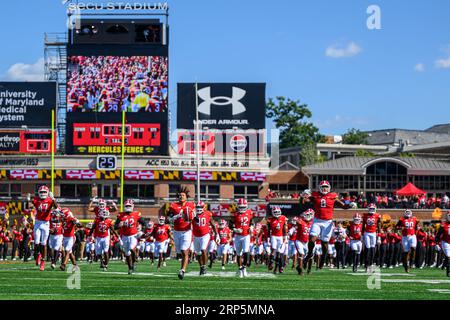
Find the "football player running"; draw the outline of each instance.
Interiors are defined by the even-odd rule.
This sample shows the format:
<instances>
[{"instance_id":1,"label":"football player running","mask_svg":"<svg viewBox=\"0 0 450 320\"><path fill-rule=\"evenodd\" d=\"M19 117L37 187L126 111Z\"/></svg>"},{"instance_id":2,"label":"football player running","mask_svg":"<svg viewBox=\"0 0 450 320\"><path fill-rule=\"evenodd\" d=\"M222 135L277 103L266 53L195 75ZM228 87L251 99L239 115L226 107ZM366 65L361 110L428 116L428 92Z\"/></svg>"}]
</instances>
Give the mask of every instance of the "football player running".
<instances>
[{"instance_id":1,"label":"football player running","mask_svg":"<svg viewBox=\"0 0 450 320\"><path fill-rule=\"evenodd\" d=\"M269 270L275 270L272 272L276 273L278 268L279 273L284 273L284 260L283 253L285 252L285 248L287 239L287 224L286 217L283 215L279 206L274 206L271 210L272 217L268 218L267 222L269 233L271 245L272 253L271 252L268 268ZM273 269L273 261L275 261L275 268Z\"/></svg>"},{"instance_id":2,"label":"football player running","mask_svg":"<svg viewBox=\"0 0 450 320\"><path fill-rule=\"evenodd\" d=\"M436 235L435 240L436 243L441 243L441 247L445 256L447 259L446 269L446 273L447 277L450 277L450 211L448 211L445 215L445 221L443 221L439 230Z\"/></svg>"},{"instance_id":3,"label":"football player running","mask_svg":"<svg viewBox=\"0 0 450 320\"><path fill-rule=\"evenodd\" d=\"M237 212L234 212L232 216L233 226L233 230L235 234L234 242L237 259L237 263L239 268L238 272L239 278L247 277L247 273L246 268L249 260L250 242L250 236L249 231L253 217L253 212L248 208L248 204L246 199L240 198L237 203Z\"/></svg>"},{"instance_id":4,"label":"football player running","mask_svg":"<svg viewBox=\"0 0 450 320\"><path fill-rule=\"evenodd\" d=\"M370 267L371 268L374 262L376 246L377 244L377 235L381 227L381 222L380 215L376 212L377 208L375 204L370 204L368 207L368 213L365 213L363 217L363 227L362 231L364 235L364 242L366 250L365 261L365 265L366 273Z\"/></svg>"},{"instance_id":5,"label":"football player running","mask_svg":"<svg viewBox=\"0 0 450 320\"><path fill-rule=\"evenodd\" d=\"M155 245L154 238L152 235L154 227L154 223L150 220L148 223L148 226L144 233L145 233L146 237L145 251L149 258L152 266L154 263L154 257Z\"/></svg>"},{"instance_id":6,"label":"football player running","mask_svg":"<svg viewBox=\"0 0 450 320\"><path fill-rule=\"evenodd\" d=\"M105 209L104 210L100 210L98 216L95 220L92 227L93 233L95 240L95 253L97 257L100 261L100 267L105 271L107 271L109 261L109 257L110 237L111 233L118 236L114 229L114 223L112 219L110 219L110 214L109 210Z\"/></svg>"},{"instance_id":7,"label":"football player running","mask_svg":"<svg viewBox=\"0 0 450 320\"><path fill-rule=\"evenodd\" d=\"M300 219L297 220L296 227L296 231L295 246L297 251L298 257L298 261L297 270L299 275L303 276L304 263L304 259L308 253L308 244L310 232L312 226L315 213L313 209L309 209L302 213Z\"/></svg>"},{"instance_id":8,"label":"football player running","mask_svg":"<svg viewBox=\"0 0 450 320\"><path fill-rule=\"evenodd\" d=\"M361 240L363 228L361 214L357 213L353 216L353 220L348 227L348 231L350 240L350 246L352 251L353 257L353 272L357 272L357 268L359 264L361 251L362 251L362 244Z\"/></svg>"},{"instance_id":9,"label":"football player running","mask_svg":"<svg viewBox=\"0 0 450 320\"><path fill-rule=\"evenodd\" d=\"M187 201L189 193L186 188L182 188L178 194L179 201L171 204L169 215L174 220L174 243L176 248L177 254L181 254L181 268L178 274L178 277L181 281L184 277L190 256L190 249L192 241L192 221L194 217L195 204Z\"/></svg>"},{"instance_id":10,"label":"football player running","mask_svg":"<svg viewBox=\"0 0 450 320\"><path fill-rule=\"evenodd\" d=\"M402 241L403 253L402 258L403 262L403 266L406 272L409 273L410 269L414 267L413 263L415 259L415 251L417 244L416 231L417 233L417 219L413 215L411 210L407 209L404 213L403 217L400 218L395 228L402 230Z\"/></svg>"},{"instance_id":11,"label":"football player running","mask_svg":"<svg viewBox=\"0 0 450 320\"><path fill-rule=\"evenodd\" d=\"M166 217L160 216L158 220L158 224L154 225L152 233L149 235L155 239L155 243L154 248L155 254L158 259L158 264L157 269L159 272L161 265L165 265L165 256L167 251L169 240L173 240L170 226L166 222Z\"/></svg>"},{"instance_id":12,"label":"football player running","mask_svg":"<svg viewBox=\"0 0 450 320\"><path fill-rule=\"evenodd\" d=\"M62 222L63 216L62 212L58 209L54 209L52 212L52 216L50 222L50 230L49 243L49 247L51 251L51 269L55 269L59 254L61 253L61 249L63 240L63 231Z\"/></svg>"},{"instance_id":13,"label":"football player running","mask_svg":"<svg viewBox=\"0 0 450 320\"><path fill-rule=\"evenodd\" d=\"M206 267L208 259L207 250L209 242L211 237L210 232L210 228L214 229L214 234L217 234L217 231L212 219L212 213L205 210L205 205L201 200L196 204L195 213L195 217L192 225L193 229L194 241L194 250L197 256L197 260L200 266L200 275L202 276L206 274Z\"/></svg>"},{"instance_id":14,"label":"football player running","mask_svg":"<svg viewBox=\"0 0 450 320\"><path fill-rule=\"evenodd\" d=\"M288 258L291 259L292 257L292 265L291 269L294 269L295 266L296 268L298 255L295 245L295 242L297 229L297 225L298 217L293 217L290 221L288 225Z\"/></svg>"},{"instance_id":15,"label":"football player running","mask_svg":"<svg viewBox=\"0 0 450 320\"><path fill-rule=\"evenodd\" d=\"M94 213L96 218L99 216L99 212L102 211L107 210L111 213L117 212L119 211L114 201L107 201L103 199L95 197L91 200L91 201L88 206L88 212L92 212Z\"/></svg>"},{"instance_id":16,"label":"football player running","mask_svg":"<svg viewBox=\"0 0 450 320\"><path fill-rule=\"evenodd\" d=\"M62 208L61 211L63 215L63 240L64 256L63 261L60 266L60 269L65 272L69 257L71 261L74 268L77 267L75 256L72 251L75 240L75 227L82 227L82 224L78 220L68 208Z\"/></svg>"},{"instance_id":17,"label":"football player running","mask_svg":"<svg viewBox=\"0 0 450 320\"><path fill-rule=\"evenodd\" d=\"M128 267L128 274L135 272L137 238L136 236L138 232L138 223L143 227L144 231L147 227L145 220L141 217L141 213L134 210L134 204L133 200L126 200L124 204L124 212L120 212L115 223L114 227L116 230L120 230L121 239L123 246L123 250L125 254L126 260Z\"/></svg>"},{"instance_id":18,"label":"football player running","mask_svg":"<svg viewBox=\"0 0 450 320\"><path fill-rule=\"evenodd\" d=\"M58 205L52 193L47 186L43 185L38 190L38 196L31 201L31 196L28 194L27 200L30 207L36 210L36 212L33 235L34 235L34 248L36 263L39 267L39 271L43 271L45 268L45 257L47 257L47 243L49 235L50 220L51 218L53 208L58 208Z\"/></svg>"},{"instance_id":19,"label":"football player running","mask_svg":"<svg viewBox=\"0 0 450 320\"><path fill-rule=\"evenodd\" d=\"M309 190L305 190L302 194L300 198L304 204L311 203L315 212L315 215L310 234L310 239L308 245L308 255L306 260L308 261L308 274L311 270L312 261L310 261L313 257L313 251L317 239L321 240L322 252L323 254L320 263L319 268L323 267L325 260L326 253L328 252L328 244L333 232L333 216L335 204L339 205L342 207L347 207L344 203L338 199L338 195L331 192L331 184L327 181L322 181L319 185L319 192L310 192Z\"/></svg>"},{"instance_id":20,"label":"football player running","mask_svg":"<svg viewBox=\"0 0 450 320\"><path fill-rule=\"evenodd\" d=\"M228 262L228 253L230 249L230 244L232 239L231 234L231 230L229 229L227 221L222 219L219 224L219 229L217 230L219 237L219 241L220 241L218 249L218 256L220 256L222 261L222 270L225 270L225 266Z\"/></svg>"}]
</instances>

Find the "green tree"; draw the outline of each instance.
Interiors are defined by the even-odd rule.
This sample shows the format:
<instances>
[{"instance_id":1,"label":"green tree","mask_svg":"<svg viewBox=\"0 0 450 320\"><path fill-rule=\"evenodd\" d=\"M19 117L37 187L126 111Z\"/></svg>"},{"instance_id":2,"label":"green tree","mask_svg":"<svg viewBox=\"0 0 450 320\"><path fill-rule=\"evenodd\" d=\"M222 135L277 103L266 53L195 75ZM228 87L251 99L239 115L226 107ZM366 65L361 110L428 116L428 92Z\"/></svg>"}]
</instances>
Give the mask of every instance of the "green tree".
<instances>
[{"instance_id":1,"label":"green tree","mask_svg":"<svg viewBox=\"0 0 450 320\"><path fill-rule=\"evenodd\" d=\"M323 163L326 159L325 157L319 154L318 154L316 146L316 144L311 142L306 144L302 147L300 154L300 166L306 166L318 163Z\"/></svg>"},{"instance_id":2,"label":"green tree","mask_svg":"<svg viewBox=\"0 0 450 320\"><path fill-rule=\"evenodd\" d=\"M343 144L349 144L354 145L363 144L367 144L368 142L367 137L368 139L368 134L357 129L353 128L347 131L343 136Z\"/></svg>"},{"instance_id":3,"label":"green tree","mask_svg":"<svg viewBox=\"0 0 450 320\"><path fill-rule=\"evenodd\" d=\"M270 98L267 104L266 113L267 117L274 120L276 128L280 130L280 148L298 147L302 148L309 144L314 144L323 141L324 137L319 133L319 129L306 119L311 119L312 115L307 104L301 104L300 101L294 101L288 98L282 97L276 97L276 102L274 99Z\"/></svg>"},{"instance_id":4,"label":"green tree","mask_svg":"<svg viewBox=\"0 0 450 320\"><path fill-rule=\"evenodd\" d=\"M360 149L356 151L355 156L358 157L374 157L375 155L375 154L369 151L364 150Z\"/></svg>"}]
</instances>

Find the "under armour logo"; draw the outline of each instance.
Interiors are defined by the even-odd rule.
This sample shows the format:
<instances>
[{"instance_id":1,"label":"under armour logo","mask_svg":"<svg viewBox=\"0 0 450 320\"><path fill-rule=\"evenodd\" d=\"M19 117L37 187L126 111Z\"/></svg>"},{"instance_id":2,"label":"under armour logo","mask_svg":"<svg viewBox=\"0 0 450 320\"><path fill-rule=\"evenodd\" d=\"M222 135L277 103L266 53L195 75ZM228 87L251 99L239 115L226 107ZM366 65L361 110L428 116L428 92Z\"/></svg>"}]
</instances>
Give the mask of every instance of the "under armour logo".
<instances>
[{"instance_id":1,"label":"under armour logo","mask_svg":"<svg viewBox=\"0 0 450 320\"><path fill-rule=\"evenodd\" d=\"M246 111L245 107L240 101L246 94L245 90L235 87L232 88L233 94L231 98L229 97L222 96L211 98L211 87L207 87L202 89L198 90L198 96L204 101L199 105L198 110L199 112L204 114L211 115L211 106L215 105L219 106L232 105L232 114L235 115L242 113Z\"/></svg>"}]
</instances>

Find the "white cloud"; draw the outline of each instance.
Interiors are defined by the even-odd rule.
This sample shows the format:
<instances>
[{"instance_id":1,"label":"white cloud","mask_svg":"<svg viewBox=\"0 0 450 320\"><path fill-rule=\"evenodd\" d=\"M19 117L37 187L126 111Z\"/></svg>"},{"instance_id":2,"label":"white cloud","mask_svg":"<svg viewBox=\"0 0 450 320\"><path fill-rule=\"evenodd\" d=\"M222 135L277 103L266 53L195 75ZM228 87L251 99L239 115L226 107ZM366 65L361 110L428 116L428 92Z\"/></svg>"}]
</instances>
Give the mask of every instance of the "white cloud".
<instances>
[{"instance_id":1,"label":"white cloud","mask_svg":"<svg viewBox=\"0 0 450 320\"><path fill-rule=\"evenodd\" d=\"M13 81L44 81L44 58L39 58L34 64L18 63L12 65L3 76L4 80Z\"/></svg>"},{"instance_id":2,"label":"white cloud","mask_svg":"<svg viewBox=\"0 0 450 320\"><path fill-rule=\"evenodd\" d=\"M425 70L425 65L423 63L419 63L414 66L414 70L417 72L424 72Z\"/></svg>"},{"instance_id":3,"label":"white cloud","mask_svg":"<svg viewBox=\"0 0 450 320\"><path fill-rule=\"evenodd\" d=\"M335 45L329 46L326 50L326 56L333 58L343 58L352 57L358 54L362 51L362 48L355 43L351 42L345 46L339 45Z\"/></svg>"},{"instance_id":4,"label":"white cloud","mask_svg":"<svg viewBox=\"0 0 450 320\"><path fill-rule=\"evenodd\" d=\"M436 60L435 62L435 66L438 68L446 69L450 68L450 55L449 57L441 59Z\"/></svg>"},{"instance_id":5,"label":"white cloud","mask_svg":"<svg viewBox=\"0 0 450 320\"><path fill-rule=\"evenodd\" d=\"M343 127L361 127L365 125L369 124L369 120L367 118L347 116L335 115L334 117L326 119L319 119L315 121L315 124L321 129L335 129Z\"/></svg>"}]
</instances>

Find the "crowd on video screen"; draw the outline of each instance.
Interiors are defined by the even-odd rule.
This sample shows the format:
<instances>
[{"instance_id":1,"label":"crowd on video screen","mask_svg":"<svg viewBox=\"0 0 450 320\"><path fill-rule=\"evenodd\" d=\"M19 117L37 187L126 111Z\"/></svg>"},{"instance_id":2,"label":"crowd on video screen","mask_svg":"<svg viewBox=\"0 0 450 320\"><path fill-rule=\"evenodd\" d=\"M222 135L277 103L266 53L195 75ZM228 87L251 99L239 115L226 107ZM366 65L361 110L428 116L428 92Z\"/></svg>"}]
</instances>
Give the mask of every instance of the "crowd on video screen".
<instances>
[{"instance_id":1,"label":"crowd on video screen","mask_svg":"<svg viewBox=\"0 0 450 320\"><path fill-rule=\"evenodd\" d=\"M128 57L118 56L71 56L68 61L67 82L67 112L165 112L167 108L168 86L168 57L152 56L132 56Z\"/></svg>"}]
</instances>

